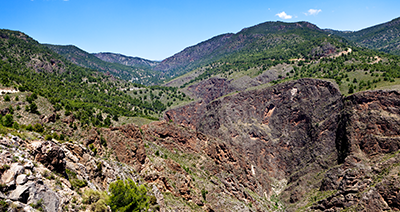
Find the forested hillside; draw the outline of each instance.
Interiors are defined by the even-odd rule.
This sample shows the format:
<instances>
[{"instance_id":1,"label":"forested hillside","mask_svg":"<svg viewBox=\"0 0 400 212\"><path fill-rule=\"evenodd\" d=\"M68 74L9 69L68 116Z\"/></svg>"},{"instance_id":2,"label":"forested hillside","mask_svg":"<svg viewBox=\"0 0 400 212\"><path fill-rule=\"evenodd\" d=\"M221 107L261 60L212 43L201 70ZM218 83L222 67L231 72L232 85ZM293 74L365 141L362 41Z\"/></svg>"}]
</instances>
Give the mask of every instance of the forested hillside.
<instances>
[{"instance_id":1,"label":"forested hillside","mask_svg":"<svg viewBox=\"0 0 400 212\"><path fill-rule=\"evenodd\" d=\"M75 46L70 45L66 46L45 44L50 49L66 58L68 60L77 65L87 68L93 69L104 73L108 73L114 76L124 80L136 83L147 85L152 85L160 83L160 74L156 71L152 71L150 67L142 65L133 66L127 64L115 63L115 61L105 61L97 57L97 56L84 51Z\"/></svg>"},{"instance_id":2,"label":"forested hillside","mask_svg":"<svg viewBox=\"0 0 400 212\"><path fill-rule=\"evenodd\" d=\"M153 61L137 57L125 56L125 55L107 52L101 52L99 53L93 53L93 55L102 60L108 62L114 63L118 63L123 65L141 68L151 68L157 65L158 65L159 62L155 61Z\"/></svg>"},{"instance_id":3,"label":"forested hillside","mask_svg":"<svg viewBox=\"0 0 400 212\"><path fill-rule=\"evenodd\" d=\"M163 87L148 87L123 81L108 74L98 72L92 69L85 68L75 65L34 40L28 36L20 32L7 30L1 30L0 33L0 71L0 82L2 87L13 87L22 92L26 91L46 98L50 101L56 111L65 110L68 114L73 113L74 117L80 120L81 124L87 124L92 123L97 126L110 125L109 118L117 120L119 116L138 116L157 119L166 108L174 103L173 95L178 94L176 89ZM109 117L107 123L100 115L94 116L103 113ZM152 91L157 93L157 96L153 96ZM160 98L166 99L161 103ZM137 90L134 95L133 90ZM184 100L186 98L182 97L180 99Z\"/></svg>"},{"instance_id":4,"label":"forested hillside","mask_svg":"<svg viewBox=\"0 0 400 212\"><path fill-rule=\"evenodd\" d=\"M199 67L218 61L228 62L230 63L234 61L239 63L244 60L282 60L286 60L294 58L301 58L306 59L319 57L330 54L346 46L346 42L337 38L333 38L328 37L328 33L320 29L316 26L307 22L288 23L278 22L266 22L252 27L246 28L235 34L226 34L220 35L191 47L189 47L173 56L162 61L155 69L163 72L172 77L178 76Z\"/></svg>"},{"instance_id":5,"label":"forested hillside","mask_svg":"<svg viewBox=\"0 0 400 212\"><path fill-rule=\"evenodd\" d=\"M340 31L328 30L334 34L335 34L350 40L363 47L364 47L384 52L393 54L400 55L400 18L396 18L388 22L377 25L353 32L344 32Z\"/></svg>"}]
</instances>

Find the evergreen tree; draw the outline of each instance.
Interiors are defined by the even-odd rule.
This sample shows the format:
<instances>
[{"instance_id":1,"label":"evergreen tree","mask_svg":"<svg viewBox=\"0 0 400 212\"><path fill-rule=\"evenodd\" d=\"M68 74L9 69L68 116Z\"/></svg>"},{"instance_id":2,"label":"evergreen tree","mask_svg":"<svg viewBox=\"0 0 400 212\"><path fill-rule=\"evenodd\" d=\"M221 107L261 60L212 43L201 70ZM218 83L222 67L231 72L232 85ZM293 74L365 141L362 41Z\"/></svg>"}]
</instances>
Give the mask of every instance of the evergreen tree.
<instances>
[{"instance_id":1,"label":"evergreen tree","mask_svg":"<svg viewBox=\"0 0 400 212\"><path fill-rule=\"evenodd\" d=\"M149 202L149 196L147 196L147 191L144 185L138 186L136 184L132 179L128 179L125 181L121 180L117 180L116 182L110 184L109 190L110 194L108 203L110 206L112 211L126 212L137 211L148 211L150 203Z\"/></svg>"},{"instance_id":2,"label":"evergreen tree","mask_svg":"<svg viewBox=\"0 0 400 212\"><path fill-rule=\"evenodd\" d=\"M12 127L14 122L13 119L13 115L11 114L6 114L3 119L4 119L3 121L3 125L7 127Z\"/></svg>"}]
</instances>

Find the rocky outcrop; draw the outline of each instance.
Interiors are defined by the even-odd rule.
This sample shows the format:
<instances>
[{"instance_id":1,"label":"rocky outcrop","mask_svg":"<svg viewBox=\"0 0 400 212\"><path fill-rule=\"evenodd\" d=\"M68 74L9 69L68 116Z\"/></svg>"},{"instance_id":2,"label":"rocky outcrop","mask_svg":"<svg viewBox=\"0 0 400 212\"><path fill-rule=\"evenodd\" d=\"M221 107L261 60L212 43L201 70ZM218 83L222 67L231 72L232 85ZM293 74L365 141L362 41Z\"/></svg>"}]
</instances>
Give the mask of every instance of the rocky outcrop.
<instances>
[{"instance_id":1,"label":"rocky outcrop","mask_svg":"<svg viewBox=\"0 0 400 212\"><path fill-rule=\"evenodd\" d=\"M142 136L142 134L138 126L134 125L124 125L120 127L116 127L108 129L103 129L102 134L107 142L107 146L113 150L116 158L119 161L132 166L139 172L142 166L145 162L146 157L146 153ZM99 146L99 144L96 145Z\"/></svg>"},{"instance_id":2,"label":"rocky outcrop","mask_svg":"<svg viewBox=\"0 0 400 212\"><path fill-rule=\"evenodd\" d=\"M361 211L373 211L396 210L400 209L398 203L400 199L398 195L399 188L395 185L399 180L398 174L400 161L399 149L400 139L399 122L400 112L399 108L400 104L400 94L396 91L367 91L354 94L344 99L345 105L341 115L342 120L338 129L337 143L342 155L338 158L344 163L339 167L327 170L320 189L322 191L335 191L335 193L327 198L321 200L312 207L315 209L336 211L351 207Z\"/></svg>"},{"instance_id":3,"label":"rocky outcrop","mask_svg":"<svg viewBox=\"0 0 400 212\"><path fill-rule=\"evenodd\" d=\"M400 122L399 118L400 114L400 94L396 91L367 91L352 95L345 99L346 107L345 113L348 113L349 119L346 125L346 142L348 143L346 152L355 152L359 149L370 158L378 154L387 153L391 153L398 150L400 146Z\"/></svg>"},{"instance_id":4,"label":"rocky outcrop","mask_svg":"<svg viewBox=\"0 0 400 212\"><path fill-rule=\"evenodd\" d=\"M220 140L175 124L163 121L161 122L154 122L148 125L142 126L144 139L178 154L180 152L190 155L196 155L189 163L198 164L187 167L169 159L156 159L163 161L164 165L157 167L155 162L153 172L146 168L142 169L142 173L147 173L143 178L150 184L156 184L158 189L163 192L170 192L179 197L195 202L196 204L205 208L212 208L217 211L232 208L226 205L218 206L220 201L229 201L220 197L220 194L231 196L239 200L253 203L254 207L266 210L265 206L266 202L258 200L271 192L270 180L264 172L252 166L250 162L238 152L234 149L229 149L225 142ZM209 174L201 174L200 169L207 172L214 178L210 181L199 184L197 176L205 177ZM201 191L205 189L210 195L207 199L208 205L205 204ZM232 201L231 204L237 204Z\"/></svg>"},{"instance_id":5,"label":"rocky outcrop","mask_svg":"<svg viewBox=\"0 0 400 212\"><path fill-rule=\"evenodd\" d=\"M10 113L10 109L9 108L5 108L1 110L0 109L0 113L2 116L6 116L5 115Z\"/></svg>"},{"instance_id":6,"label":"rocky outcrop","mask_svg":"<svg viewBox=\"0 0 400 212\"><path fill-rule=\"evenodd\" d=\"M240 161L248 161L252 169L265 170L271 181L271 195L276 190L273 183L282 180L284 187L280 194L280 198L286 206L286 210L291 211L312 203L311 210L338 211L349 208L353 208L358 211L398 210L398 189L395 185L398 179L400 155L398 155L400 130L399 116L400 94L396 91L371 91L361 92L344 98L332 83L320 80L302 79L259 90L242 92L211 101L209 104L192 104L165 112L165 119L211 136L225 141L224 148L228 153L214 146L211 151L220 152L228 159L223 163L234 163ZM243 155L241 159L228 157L229 152L237 152Z\"/></svg>"},{"instance_id":7,"label":"rocky outcrop","mask_svg":"<svg viewBox=\"0 0 400 212\"><path fill-rule=\"evenodd\" d=\"M56 114L54 113L48 116L46 116L42 119L43 123L51 123L49 122L54 123L56 120Z\"/></svg>"},{"instance_id":8,"label":"rocky outcrop","mask_svg":"<svg viewBox=\"0 0 400 212\"><path fill-rule=\"evenodd\" d=\"M179 124L187 125L189 118L190 127L228 142L230 147L246 155L254 164L271 173L271 177L284 178L303 168L308 164L318 161L322 166L333 165L334 161L322 162L319 158L323 156L330 156L336 159L335 136L339 112L342 107L341 95L335 86L327 81L305 79L281 84L261 90L243 92L213 101L201 110L194 105L187 106L183 111L180 107L166 112L166 119L170 119ZM192 115L192 111L196 111L197 117Z\"/></svg>"},{"instance_id":9,"label":"rocky outcrop","mask_svg":"<svg viewBox=\"0 0 400 212\"><path fill-rule=\"evenodd\" d=\"M37 140L32 141L9 135L6 137L0 137L0 147L2 151L0 153L0 181L1 187L0 198L6 200L6 205L20 211L34 211L37 209L44 211L78 211L79 205L82 205L82 199L81 195L86 189L101 190L106 190L110 183L118 179L125 179L129 178L138 181L138 176L133 174L135 171L131 166L123 166L119 163L111 160L107 160L96 157L95 153L82 145L66 142L62 144L55 140L51 141Z\"/></svg>"},{"instance_id":10,"label":"rocky outcrop","mask_svg":"<svg viewBox=\"0 0 400 212\"><path fill-rule=\"evenodd\" d=\"M64 173L65 171L65 163L66 165L64 152L59 146L54 143L50 141L36 141L28 145L28 147L31 151L35 157L35 161L37 161L43 164L49 169L52 171L55 171L59 173Z\"/></svg>"}]
</instances>

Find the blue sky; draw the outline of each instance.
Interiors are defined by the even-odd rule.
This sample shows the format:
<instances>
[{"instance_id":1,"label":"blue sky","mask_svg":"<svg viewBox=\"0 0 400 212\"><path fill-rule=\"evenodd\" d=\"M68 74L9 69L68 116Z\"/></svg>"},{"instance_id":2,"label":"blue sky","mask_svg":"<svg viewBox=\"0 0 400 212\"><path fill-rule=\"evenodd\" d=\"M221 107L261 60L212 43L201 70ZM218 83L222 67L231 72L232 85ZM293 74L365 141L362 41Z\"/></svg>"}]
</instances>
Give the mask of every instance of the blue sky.
<instances>
[{"instance_id":1,"label":"blue sky","mask_svg":"<svg viewBox=\"0 0 400 212\"><path fill-rule=\"evenodd\" d=\"M363 0L338 0L332 1L310 0L297 1L241 0L188 0L184 1L176 0L171 1L165 0L25 0L0 0L0 28L22 31L42 43L47 43L64 45L71 44L91 53L102 52L113 52L155 60L162 60L190 46L220 34L239 31L243 28L252 26L267 21L284 21L288 22L307 21L315 24L321 28L328 28L340 30L358 30L381 23L389 21L400 16L400 0L383 0L379 1Z\"/></svg>"}]
</instances>

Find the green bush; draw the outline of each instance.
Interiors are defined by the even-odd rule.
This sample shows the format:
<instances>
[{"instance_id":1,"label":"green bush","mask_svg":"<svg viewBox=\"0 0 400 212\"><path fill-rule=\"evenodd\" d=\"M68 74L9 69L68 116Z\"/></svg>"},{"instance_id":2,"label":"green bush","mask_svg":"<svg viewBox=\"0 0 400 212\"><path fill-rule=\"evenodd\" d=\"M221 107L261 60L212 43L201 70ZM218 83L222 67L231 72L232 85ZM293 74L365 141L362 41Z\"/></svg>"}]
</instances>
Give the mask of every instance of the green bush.
<instances>
[{"instance_id":1,"label":"green bush","mask_svg":"<svg viewBox=\"0 0 400 212\"><path fill-rule=\"evenodd\" d=\"M52 135L45 135L45 140L50 140L48 141L52 140L53 136L52 138Z\"/></svg>"},{"instance_id":2,"label":"green bush","mask_svg":"<svg viewBox=\"0 0 400 212\"><path fill-rule=\"evenodd\" d=\"M116 182L110 184L109 189L110 194L109 198L108 203L112 211L126 212L135 211L148 211L150 204L150 198L147 194L147 191L144 185L138 186L136 184L132 179L128 179L125 181L121 180L117 180Z\"/></svg>"},{"instance_id":3,"label":"green bush","mask_svg":"<svg viewBox=\"0 0 400 212\"><path fill-rule=\"evenodd\" d=\"M26 128L26 130L31 131L33 131L33 127L30 123Z\"/></svg>"},{"instance_id":4,"label":"green bush","mask_svg":"<svg viewBox=\"0 0 400 212\"><path fill-rule=\"evenodd\" d=\"M89 189L85 191L82 197L83 199L82 203L90 205L90 207L91 211L98 212L107 212L107 206L106 202L107 198L108 198L106 193Z\"/></svg>"},{"instance_id":5,"label":"green bush","mask_svg":"<svg viewBox=\"0 0 400 212\"><path fill-rule=\"evenodd\" d=\"M68 177L69 181L70 182L73 189L76 190L83 187L87 186L87 184L88 184L86 180L81 180L77 178L77 174L74 172L68 169L65 170Z\"/></svg>"},{"instance_id":6,"label":"green bush","mask_svg":"<svg viewBox=\"0 0 400 212\"><path fill-rule=\"evenodd\" d=\"M3 121L3 125L7 127L12 127L14 122L13 119L13 115L11 114L6 114L3 119L4 119Z\"/></svg>"},{"instance_id":7,"label":"green bush","mask_svg":"<svg viewBox=\"0 0 400 212\"><path fill-rule=\"evenodd\" d=\"M38 110L38 106L33 102L31 104L30 102L29 108L29 112L35 114L40 114Z\"/></svg>"},{"instance_id":8,"label":"green bush","mask_svg":"<svg viewBox=\"0 0 400 212\"><path fill-rule=\"evenodd\" d=\"M37 123L33 126L33 131L40 133L44 132L44 128L41 124Z\"/></svg>"},{"instance_id":9,"label":"green bush","mask_svg":"<svg viewBox=\"0 0 400 212\"><path fill-rule=\"evenodd\" d=\"M13 123L13 128L17 130L21 129L20 128L19 124L16 122Z\"/></svg>"},{"instance_id":10,"label":"green bush","mask_svg":"<svg viewBox=\"0 0 400 212\"><path fill-rule=\"evenodd\" d=\"M96 212L108 212L108 208L106 202L106 200L102 199L100 199L100 200L96 202L91 205L91 211Z\"/></svg>"},{"instance_id":11,"label":"green bush","mask_svg":"<svg viewBox=\"0 0 400 212\"><path fill-rule=\"evenodd\" d=\"M201 192L203 198L206 202L206 196L208 193L209 192L204 189L202 189Z\"/></svg>"},{"instance_id":12,"label":"green bush","mask_svg":"<svg viewBox=\"0 0 400 212\"><path fill-rule=\"evenodd\" d=\"M4 97L4 101L10 101L10 99L9 95L5 95Z\"/></svg>"},{"instance_id":13,"label":"green bush","mask_svg":"<svg viewBox=\"0 0 400 212\"><path fill-rule=\"evenodd\" d=\"M71 187L72 185L73 189L77 189L87 186L87 182L86 180L74 179L70 179Z\"/></svg>"},{"instance_id":14,"label":"green bush","mask_svg":"<svg viewBox=\"0 0 400 212\"><path fill-rule=\"evenodd\" d=\"M102 192L90 189L86 189L82 197L82 203L86 204L90 204L89 205L98 201L101 199L105 199L106 198L106 194Z\"/></svg>"},{"instance_id":15,"label":"green bush","mask_svg":"<svg viewBox=\"0 0 400 212\"><path fill-rule=\"evenodd\" d=\"M103 136L101 136L100 139L101 145L105 147L107 147L107 142Z\"/></svg>"}]
</instances>

